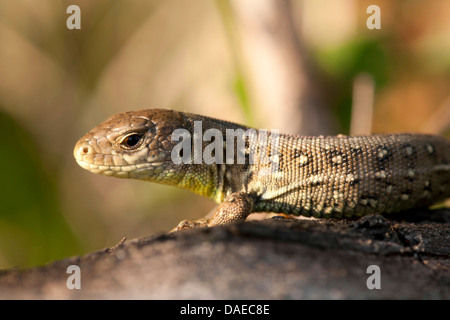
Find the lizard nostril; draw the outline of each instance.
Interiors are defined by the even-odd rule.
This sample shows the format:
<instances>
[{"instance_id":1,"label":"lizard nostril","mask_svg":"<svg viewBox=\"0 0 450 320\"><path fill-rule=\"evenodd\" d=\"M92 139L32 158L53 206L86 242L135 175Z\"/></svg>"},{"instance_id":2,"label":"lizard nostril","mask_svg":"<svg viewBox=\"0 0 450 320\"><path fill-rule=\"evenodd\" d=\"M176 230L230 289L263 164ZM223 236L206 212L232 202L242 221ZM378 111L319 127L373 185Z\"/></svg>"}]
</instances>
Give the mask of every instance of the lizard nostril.
<instances>
[{"instance_id":1,"label":"lizard nostril","mask_svg":"<svg viewBox=\"0 0 450 320\"><path fill-rule=\"evenodd\" d=\"M95 153L93 147L89 145L83 141L84 142L78 142L73 151L73 154L76 160L79 161L84 161L88 158L85 157L89 157Z\"/></svg>"},{"instance_id":2,"label":"lizard nostril","mask_svg":"<svg viewBox=\"0 0 450 320\"><path fill-rule=\"evenodd\" d=\"M83 155L87 155L92 153L92 148L90 146L86 146L86 145L84 146L80 146L78 149L78 153L83 156Z\"/></svg>"}]
</instances>

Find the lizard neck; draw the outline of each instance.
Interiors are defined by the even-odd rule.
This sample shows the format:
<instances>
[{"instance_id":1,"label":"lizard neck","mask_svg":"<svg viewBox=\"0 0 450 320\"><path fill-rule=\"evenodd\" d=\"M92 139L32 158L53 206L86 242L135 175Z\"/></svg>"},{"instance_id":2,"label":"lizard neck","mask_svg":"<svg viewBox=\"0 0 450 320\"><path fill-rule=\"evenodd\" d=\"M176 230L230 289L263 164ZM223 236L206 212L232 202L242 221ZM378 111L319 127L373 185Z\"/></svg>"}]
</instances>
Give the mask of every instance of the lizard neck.
<instances>
[{"instance_id":1,"label":"lizard neck","mask_svg":"<svg viewBox=\"0 0 450 320\"><path fill-rule=\"evenodd\" d=\"M181 174L176 186L180 188L189 190L195 193L213 200L218 203L222 201L226 196L223 186L224 186L223 180L225 168L220 165L191 164L189 165L184 165L185 167Z\"/></svg>"}]
</instances>

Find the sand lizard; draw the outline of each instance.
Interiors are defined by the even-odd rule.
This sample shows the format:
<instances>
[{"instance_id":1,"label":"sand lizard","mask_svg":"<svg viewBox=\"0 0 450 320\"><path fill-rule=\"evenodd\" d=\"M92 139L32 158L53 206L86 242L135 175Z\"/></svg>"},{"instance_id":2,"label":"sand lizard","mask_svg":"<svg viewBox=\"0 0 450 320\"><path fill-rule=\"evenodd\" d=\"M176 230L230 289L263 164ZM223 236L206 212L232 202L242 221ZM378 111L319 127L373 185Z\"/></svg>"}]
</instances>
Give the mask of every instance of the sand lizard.
<instances>
[{"instance_id":1,"label":"sand lizard","mask_svg":"<svg viewBox=\"0 0 450 320\"><path fill-rule=\"evenodd\" d=\"M145 180L180 187L212 199L220 204L212 217L179 223L178 229L243 222L251 212L269 212L318 217L353 218L372 213L384 214L427 206L450 197L450 141L440 136L417 134L379 134L359 136L319 136L315 137L280 134L277 146L271 139L267 140L266 148L259 148L252 139L246 138L244 147L246 156L251 149L261 156L267 156L276 150L277 171L267 174L268 163L239 163L187 163L175 164L172 158L172 151L178 143L171 137L176 129L184 129L193 134L195 121L201 121L203 133L210 129L217 129L225 136L226 129L249 129L248 127L229 122L193 114L161 109L147 109L138 111L115 114L97 126L78 141L74 150L74 155L79 165L92 172L108 176ZM210 142L202 141L202 152ZM183 156L192 159L192 154ZM224 142L224 152L228 145Z\"/></svg>"}]
</instances>

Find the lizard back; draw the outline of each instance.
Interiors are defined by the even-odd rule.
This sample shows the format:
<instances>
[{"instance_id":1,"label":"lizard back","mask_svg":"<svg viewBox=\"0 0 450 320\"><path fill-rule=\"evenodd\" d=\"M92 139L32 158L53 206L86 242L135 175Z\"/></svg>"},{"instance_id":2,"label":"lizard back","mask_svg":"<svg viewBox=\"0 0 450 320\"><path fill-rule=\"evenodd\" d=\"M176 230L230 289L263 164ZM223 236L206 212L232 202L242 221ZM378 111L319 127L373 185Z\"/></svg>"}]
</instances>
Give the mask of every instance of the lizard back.
<instances>
[{"instance_id":1,"label":"lizard back","mask_svg":"<svg viewBox=\"0 0 450 320\"><path fill-rule=\"evenodd\" d=\"M281 135L279 143L278 171L268 175L253 174L247 185L247 192L254 193L257 199L254 210L259 211L285 212L300 215L323 217L355 217L372 213L386 213L402 211L417 207L424 207L450 197L450 143L447 139L431 135L411 134L391 134L386 135L307 137ZM262 167L257 164L253 171L259 173Z\"/></svg>"}]
</instances>

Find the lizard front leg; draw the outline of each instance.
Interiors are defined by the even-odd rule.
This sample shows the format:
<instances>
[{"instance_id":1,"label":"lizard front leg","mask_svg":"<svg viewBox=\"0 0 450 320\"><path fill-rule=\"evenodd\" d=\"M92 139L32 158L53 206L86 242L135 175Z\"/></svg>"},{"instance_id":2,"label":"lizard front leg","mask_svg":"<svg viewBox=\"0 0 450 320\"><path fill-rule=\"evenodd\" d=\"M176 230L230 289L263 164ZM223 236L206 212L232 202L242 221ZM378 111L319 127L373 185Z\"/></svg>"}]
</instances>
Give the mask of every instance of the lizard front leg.
<instances>
[{"instance_id":1,"label":"lizard front leg","mask_svg":"<svg viewBox=\"0 0 450 320\"><path fill-rule=\"evenodd\" d=\"M253 199L249 194L242 192L235 192L230 195L219 205L210 218L206 217L192 221L184 220L179 223L177 227L171 231L176 231L184 229L215 226L220 225L244 222L247 217L251 214L253 206Z\"/></svg>"}]
</instances>

